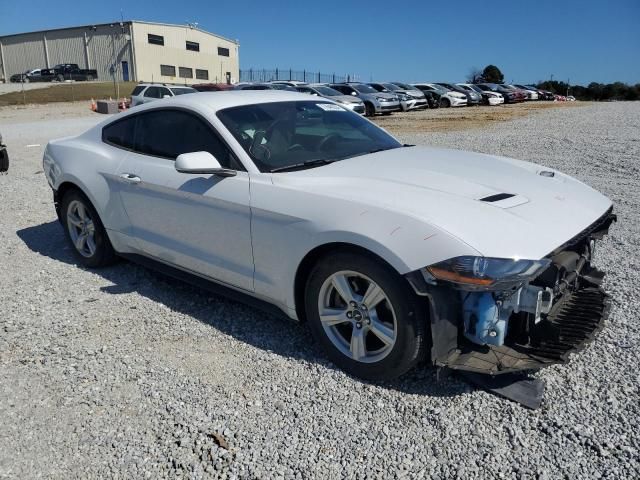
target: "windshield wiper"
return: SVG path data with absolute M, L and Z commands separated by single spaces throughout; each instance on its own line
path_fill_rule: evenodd
M 311 168 L 317 166 L 324 165 L 332 163 L 336 161 L 335 159 L 312 159 L 314 160 L 309 160 L 301 163 L 280 167 L 275 168 L 270 170 L 271 173 L 276 172 L 290 171 L 295 170 L 307 168 Z

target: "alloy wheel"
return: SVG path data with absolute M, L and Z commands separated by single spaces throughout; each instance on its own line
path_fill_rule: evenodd
M 389 299 L 380 286 L 363 274 L 352 271 L 339 271 L 328 277 L 320 289 L 318 301 L 318 308 L 321 324 L 329 340 L 342 354 L 358 362 L 369 363 L 379 362 L 391 352 L 396 341 L 398 328 L 395 312 Z
M 84 257 L 88 258 L 93 256 L 96 252 L 95 225 L 90 213 L 86 207 L 81 201 L 73 200 L 69 205 L 67 211 L 67 225 L 71 240 L 78 252 Z

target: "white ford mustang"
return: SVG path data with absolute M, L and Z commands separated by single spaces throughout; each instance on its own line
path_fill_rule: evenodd
M 275 306 L 292 318 L 307 322 L 332 361 L 350 373 L 369 379 L 394 378 L 425 359 L 437 366 L 490 374 L 534 369 L 566 360 L 567 355 L 591 339 L 603 324 L 608 302 L 600 285 L 603 274 L 591 266 L 595 242 L 605 234 L 614 218 L 611 201 L 586 185 L 555 170 L 520 161 L 481 154 L 403 145 L 367 120 L 326 99 L 279 91 L 200 93 L 148 104 L 111 118 L 79 136 L 49 142 L 44 154 L 44 168 L 64 230 L 84 266 L 101 267 L 121 256 L 155 267 L 169 274 L 265 305 Z

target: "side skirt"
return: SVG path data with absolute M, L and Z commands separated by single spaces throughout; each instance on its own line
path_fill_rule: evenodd
M 179 280 L 212 293 L 223 296 L 232 300 L 245 304 L 269 314 L 291 320 L 283 311 L 276 306 L 270 303 L 238 290 L 169 265 L 139 254 L 119 253 L 119 256 L 140 265 L 155 271 L 166 276 Z

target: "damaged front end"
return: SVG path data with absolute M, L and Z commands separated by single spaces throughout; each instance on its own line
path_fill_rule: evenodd
M 608 296 L 600 286 L 605 274 L 591 265 L 596 242 L 604 237 L 615 217 L 611 209 L 585 230 L 542 260 L 489 259 L 484 257 L 458 257 L 407 275 L 416 292 L 429 298 L 432 341 L 431 358 L 434 365 L 457 370 L 494 375 L 503 373 L 538 369 L 551 364 L 566 362 L 569 354 L 580 349 L 600 331 L 608 312 Z

